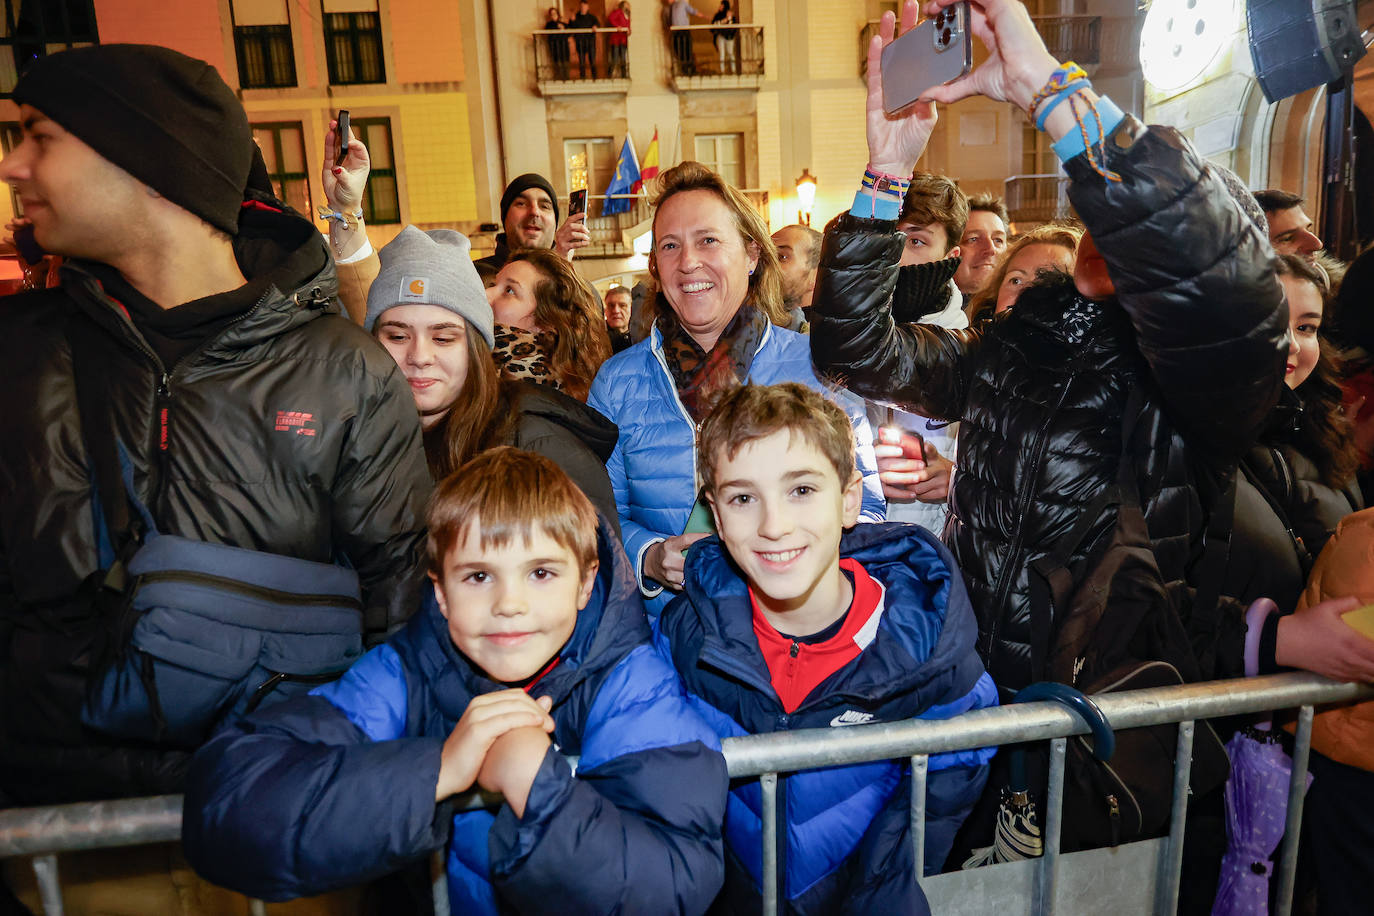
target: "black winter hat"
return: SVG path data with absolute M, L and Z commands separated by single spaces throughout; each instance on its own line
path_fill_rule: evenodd
M 531 188 L 539 188 L 544 190 L 551 199 L 555 216 L 555 225 L 561 219 L 558 197 L 551 183 L 544 177 L 536 173 L 527 173 L 519 176 L 510 182 L 503 193 L 500 203 L 500 216 L 503 227 L 507 213 L 515 199 L 523 192 Z
M 164 47 L 130 44 L 109 44 L 72 49 L 36 60 L 15 87 L 13 100 L 33 106 L 110 161 L 171 201 L 231 235 L 235 235 L 254 150 L 252 132 L 242 105 L 214 68 L 207 63 Z

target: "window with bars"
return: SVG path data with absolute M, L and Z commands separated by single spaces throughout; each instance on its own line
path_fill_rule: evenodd
M 743 187 L 744 170 L 743 155 L 743 133 L 727 133 L 725 134 L 698 134 L 695 138 L 696 159 L 719 174 L 728 183 L 737 188 Z
M 237 26 L 233 27 L 240 86 L 245 89 L 291 87 L 297 86 L 297 81 L 290 25 L 263 25 Z
M 371 163 L 371 168 L 362 205 L 365 221 L 375 225 L 401 222 L 398 190 L 390 118 L 359 118 L 352 120 L 350 128 L 353 135 L 363 142 L 367 148 Z
M 261 151 L 276 196 L 302 214 L 313 217 L 307 168 L 303 129 L 299 122 L 252 124 L 253 136 Z
M 379 83 L 386 81 L 382 49 L 380 18 L 377 12 L 323 13 L 324 32 L 330 83 L 335 85 Z
M 98 43 L 98 34 L 92 0 L 0 0 L 4 18 L 0 25 L 0 97 L 9 98 L 19 78 L 33 60 L 65 49 Z

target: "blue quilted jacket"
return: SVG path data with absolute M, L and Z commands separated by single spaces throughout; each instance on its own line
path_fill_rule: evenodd
M 261 899 L 283 900 L 359 883 L 394 870 L 448 843 L 447 864 L 451 905 L 454 913 L 702 913 L 722 886 L 722 823 L 728 778 L 716 735 L 689 706 L 675 673 L 653 649 L 637 586 L 620 549 L 603 521 L 600 571 L 595 590 L 557 664 L 531 692 L 553 697 L 554 741 L 533 783 L 522 819 L 508 807 L 455 813 L 452 803 L 434 803 L 442 745 L 473 696 L 499 689 L 456 652 L 433 598 L 392 640 L 367 654 L 337 682 L 240 720 L 217 735 L 193 758 L 184 808 L 184 846 L 187 859 L 207 880 Z M 576 777 L 563 755 L 581 755 Z
M 655 326 L 649 338 L 615 356 L 603 365 L 591 387 L 588 404 L 617 425 L 621 434 L 607 466 L 615 496 L 625 548 L 640 580 L 651 616 L 657 614 L 672 597 L 652 582 L 642 580 L 642 554 L 657 541 L 682 533 L 697 495 L 695 426 L 679 398 L 663 357 L 661 333 Z M 807 337 L 770 324 L 763 337 L 750 368 L 749 383 L 765 385 L 796 381 L 830 394 L 852 419 L 857 441 L 856 463 L 865 480 L 861 517 L 867 521 L 882 521 L 886 512 L 872 447 L 874 436 L 866 416 L 864 402 L 843 390 L 825 387 L 813 370 Z
M 996 688 L 975 652 L 976 621 L 961 578 L 948 550 L 926 530 L 899 522 L 855 526 L 841 537 L 840 555 L 856 559 L 883 588 L 875 636 L 855 659 L 825 680 L 792 714 L 783 710 L 753 630 L 753 615 L 747 587 L 716 537 L 699 542 L 689 553 L 685 593 L 670 604 L 658 620 L 658 649 L 672 660 L 694 702 L 722 737 L 922 718 L 945 718 L 998 703 Z M 910 767 L 905 761 L 882 761 L 781 775 L 778 781 L 778 836 L 787 838 L 778 855 L 780 894 L 790 914 L 877 913 L 921 914 L 929 911 L 915 878 L 910 830 Z M 931 755 L 927 783 L 925 872 L 939 871 L 957 831 L 983 789 L 993 748 Z M 717 910 L 734 913 L 758 913 L 760 907 L 762 798 L 757 780 L 741 782 L 731 793 L 726 816 L 726 883 Z

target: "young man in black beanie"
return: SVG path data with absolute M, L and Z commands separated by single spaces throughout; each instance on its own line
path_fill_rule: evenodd
M 0 164 L 0 178 L 15 188 L 38 244 L 66 258 L 59 287 L 11 297 L 0 311 L 0 475 L 7 495 L 0 502 L 0 807 L 180 791 L 186 753 L 101 738 L 79 722 L 85 675 L 105 622 L 92 607 L 88 577 L 111 562 L 92 486 L 93 463 L 83 442 L 71 341 L 94 341 L 80 352 L 98 372 L 114 435 L 132 467 L 131 496 L 147 508 L 159 533 L 326 563 L 347 561 L 362 580 L 364 635 L 376 642 L 415 609 L 422 572 L 424 506 L 430 491 L 415 404 L 393 360 L 355 325 L 338 317 L 334 264 L 318 230 L 269 196 L 248 188 L 256 150 L 243 108 L 212 67 L 166 48 L 101 44 L 37 60 L 16 86 L 23 139 Z
M 590 244 L 590 233 L 585 225 L 586 213 L 572 215 L 559 227 L 560 213 L 557 194 L 549 180 L 536 173 L 527 173 L 517 177 L 508 184 L 501 198 L 501 218 L 504 231 L 497 236 L 497 248 L 494 254 L 475 261 L 480 277 L 489 286 L 512 254 L 523 249 L 554 249 L 570 261 L 575 250 Z

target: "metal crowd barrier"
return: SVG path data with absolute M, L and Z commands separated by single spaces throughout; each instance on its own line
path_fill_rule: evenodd
M 1194 727 L 1196 720 L 1298 708 L 1285 837 L 1278 864 L 1277 916 L 1290 914 L 1314 706 L 1374 699 L 1374 685 L 1342 684 L 1308 673 L 1286 674 L 1107 694 L 1095 698 L 1115 730 L 1177 722 L 1179 732 L 1169 836 L 1064 855 L 1059 847 L 1067 737 L 1088 732 L 1086 726 L 1059 704 L 1036 702 L 979 710 L 948 720 L 889 723 L 790 732 L 726 739 L 722 744 L 731 778 L 759 777 L 763 793 L 763 911 L 768 916 L 778 913 L 776 790 L 778 773 L 886 759 L 910 758 L 914 783 L 912 795 L 913 866 L 919 877 L 924 856 L 924 816 L 927 763 L 930 754 L 1039 740 L 1052 742 L 1042 857 L 919 878 L 935 914 L 1032 913 L 1174 913 L 1178 902 Z M 180 835 L 181 797 L 158 797 L 0 811 L 0 858 L 31 855 L 46 915 L 63 913 L 56 854 L 69 851 L 176 841 Z M 450 913 L 441 856 L 434 883 L 436 914 Z M 492 806 L 500 800 L 474 792 L 464 803 L 469 808 Z

